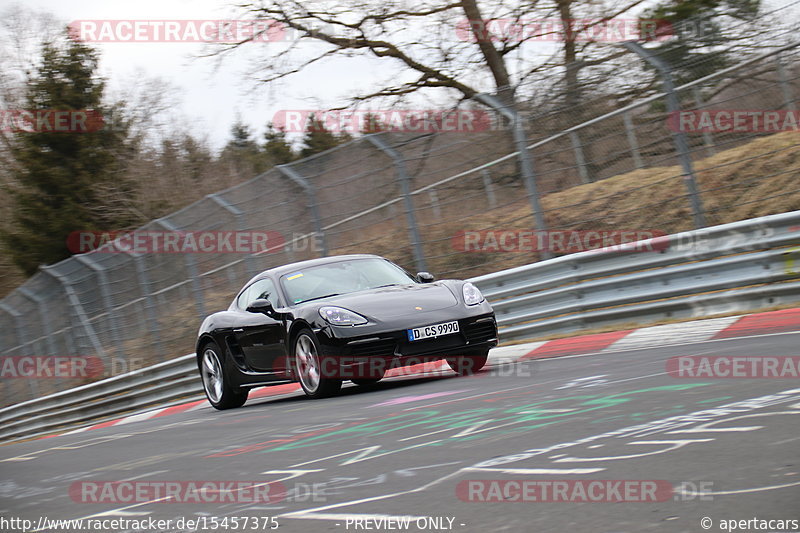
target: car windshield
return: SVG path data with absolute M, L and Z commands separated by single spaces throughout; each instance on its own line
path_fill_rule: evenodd
M 414 283 L 416 281 L 404 271 L 390 262 L 379 258 L 366 258 L 340 261 L 333 263 L 315 266 L 287 274 L 281 277 L 281 283 L 289 301 L 294 304 L 316 299 L 386 286 Z

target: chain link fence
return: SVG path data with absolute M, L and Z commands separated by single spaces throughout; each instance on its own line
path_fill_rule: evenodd
M 0 342 L 4 361 L 27 357 L 90 356 L 103 367 L 89 377 L 14 379 L 5 371 L 0 387 L 3 406 L 165 360 L 191 351 L 199 322 L 210 313 L 226 308 L 242 283 L 260 271 L 286 263 L 326 255 L 360 252 L 384 255 L 411 271 L 429 270 L 439 278 L 474 276 L 576 250 L 552 245 L 552 236 L 527 249 L 519 245 L 521 232 L 622 231 L 668 234 L 695 228 L 696 219 L 685 183 L 693 177 L 707 225 L 800 209 L 800 135 L 785 123 L 796 117 L 800 73 L 797 42 L 776 47 L 733 66 L 676 87 L 675 93 L 681 111 L 670 111 L 659 83 L 621 107 L 609 95 L 583 101 L 582 109 L 542 108 L 520 96 L 515 109 L 525 126 L 538 204 L 532 202 L 506 121 L 500 118 L 486 131 L 438 132 L 386 132 L 363 136 L 327 152 L 267 171 L 247 182 L 209 196 L 177 212 L 149 223 L 138 232 L 268 232 L 277 236 L 266 251 L 255 253 L 133 253 L 103 247 L 44 268 L 0 302 Z M 763 120 L 767 111 L 777 111 L 781 127 L 753 127 L 754 116 Z M 675 135 L 684 135 L 692 175 L 682 165 Z M 734 111 L 754 112 L 742 128 L 730 127 Z M 531 205 L 539 205 L 545 228 L 537 227 Z M 505 246 L 497 236 L 515 234 L 515 246 Z M 479 109 L 477 102 L 467 102 L 466 109 Z

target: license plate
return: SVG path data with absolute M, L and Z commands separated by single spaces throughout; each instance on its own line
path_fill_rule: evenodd
M 459 326 L 458 321 L 453 321 L 451 322 L 443 323 L 416 328 L 410 329 L 407 330 L 409 341 L 415 341 L 459 332 Z

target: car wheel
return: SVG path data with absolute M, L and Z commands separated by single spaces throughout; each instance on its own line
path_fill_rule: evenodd
M 239 407 L 246 402 L 249 390 L 237 390 L 226 380 L 223 363 L 224 357 L 220 349 L 215 343 L 211 342 L 203 347 L 200 365 L 200 372 L 205 393 L 209 401 L 214 408 L 221 410 Z
M 459 356 L 447 358 L 447 362 L 451 369 L 461 376 L 470 375 L 482 369 L 485 365 L 488 359 L 488 351 L 480 354 Z
M 330 396 L 337 393 L 340 389 L 342 384 L 341 380 L 324 377 L 318 344 L 314 335 L 310 330 L 305 329 L 300 331 L 295 340 L 294 347 L 294 364 L 297 376 L 303 390 L 308 397 L 316 399 Z

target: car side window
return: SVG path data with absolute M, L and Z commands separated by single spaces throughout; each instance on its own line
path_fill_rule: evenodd
M 267 278 L 256 281 L 250 285 L 238 298 L 237 303 L 240 309 L 245 310 L 255 300 L 261 298 L 266 298 L 272 303 L 273 307 L 280 307 L 280 303 L 274 283 L 271 279 Z

